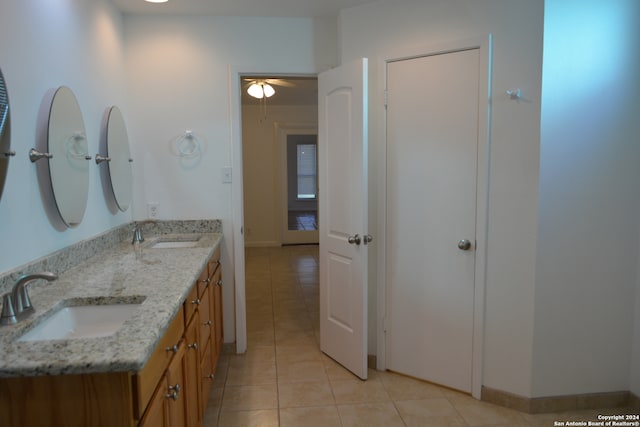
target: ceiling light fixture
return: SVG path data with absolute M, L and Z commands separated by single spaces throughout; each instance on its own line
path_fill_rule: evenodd
M 275 93 L 275 89 L 270 85 L 264 82 L 260 82 L 256 81 L 251 84 L 247 90 L 247 93 L 251 96 L 258 99 L 267 98 L 272 97 Z
M 146 2 L 153 3 L 165 3 L 169 1 L 167 0 L 145 0 Z

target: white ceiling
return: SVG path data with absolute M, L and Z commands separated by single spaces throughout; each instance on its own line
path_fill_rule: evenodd
M 149 3 L 143 0 L 112 0 L 121 11 L 126 14 L 158 14 L 191 15 L 242 16 L 300 17 L 337 16 L 339 10 L 371 2 L 375 0 L 170 0 L 166 3 L 158 4 Z

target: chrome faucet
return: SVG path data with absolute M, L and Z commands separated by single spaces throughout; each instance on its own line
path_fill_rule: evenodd
M 143 229 L 143 225 L 148 224 L 154 224 L 157 222 L 154 220 L 145 220 L 140 222 L 134 227 L 133 234 L 132 244 L 135 244 L 136 242 L 141 243 L 145 241 L 142 230 Z
M 133 235 L 132 244 L 135 244 L 136 242 L 140 243 L 144 242 L 144 238 L 141 225 L 137 225 L 134 229 L 133 231 Z
M 35 311 L 30 301 L 26 286 L 33 280 L 42 279 L 49 281 L 53 281 L 59 278 L 57 274 L 49 272 L 43 272 L 39 273 L 27 274 L 20 277 L 15 284 L 11 292 L 6 293 L 3 297 L 2 315 L 0 317 L 0 325 L 9 325 L 17 323 L 20 320 L 27 317 Z

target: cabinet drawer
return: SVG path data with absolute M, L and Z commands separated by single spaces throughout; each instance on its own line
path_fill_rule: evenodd
M 158 384 L 174 354 L 173 346 L 179 346 L 184 330 L 184 314 L 182 306 L 170 324 L 168 328 L 149 358 L 143 369 L 133 376 L 134 400 L 134 415 L 135 419 L 140 419 Z

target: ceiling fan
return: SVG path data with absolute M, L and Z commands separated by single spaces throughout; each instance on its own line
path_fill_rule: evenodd
M 272 85 L 286 87 L 293 87 L 296 85 L 289 81 L 283 79 L 265 78 L 245 78 L 243 79 L 246 83 L 247 93 L 254 98 L 261 99 L 270 97 L 275 94 L 275 90 Z

